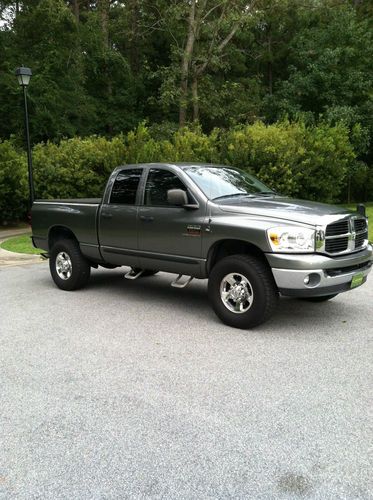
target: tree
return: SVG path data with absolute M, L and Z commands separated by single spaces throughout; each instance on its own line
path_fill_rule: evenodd
M 161 24 L 162 28 L 170 33 L 171 55 L 171 63 L 168 68 L 164 68 L 163 75 L 165 79 L 161 89 L 163 101 L 177 102 L 179 111 L 179 123 L 180 127 L 184 126 L 187 120 L 188 108 L 192 110 L 191 120 L 197 121 L 200 115 L 199 100 L 199 83 L 209 70 L 213 71 L 227 69 L 229 65 L 228 49 L 236 34 L 252 21 L 254 12 L 254 1 L 238 1 L 224 0 L 218 2 L 210 0 L 173 2 L 168 7 L 162 10 Z M 178 92 L 172 92 L 171 87 L 178 81 Z

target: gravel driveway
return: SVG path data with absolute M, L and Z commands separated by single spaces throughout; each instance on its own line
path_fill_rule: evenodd
M 170 289 L 171 275 L 162 274 L 132 282 L 123 279 L 123 270 L 94 270 L 89 287 L 77 292 L 62 292 L 51 283 L 47 263 L 0 269 L 0 498 L 97 499 L 139 499 L 144 498 L 189 499 L 226 498 L 243 499 L 373 499 L 371 450 L 372 432 L 371 398 L 372 394 L 373 275 L 366 285 L 324 304 L 313 304 L 287 299 L 281 300 L 278 314 L 268 323 L 252 331 L 234 330 L 220 323 L 208 306 L 205 281 L 195 281 L 185 290 Z

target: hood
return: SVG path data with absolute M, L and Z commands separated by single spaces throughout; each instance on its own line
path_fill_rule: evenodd
M 321 203 L 284 197 L 276 196 L 261 196 L 250 198 L 248 197 L 224 199 L 215 202 L 223 212 L 232 212 L 250 215 L 256 215 L 289 221 L 313 225 L 320 225 L 327 224 L 331 221 L 345 216 L 351 214 L 351 212 L 343 208 L 337 206 Z

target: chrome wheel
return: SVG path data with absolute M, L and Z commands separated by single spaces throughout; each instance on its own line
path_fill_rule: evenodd
M 252 285 L 244 275 L 237 273 L 230 273 L 223 278 L 220 285 L 220 297 L 225 307 L 232 312 L 238 314 L 244 313 L 249 310 L 253 302 L 254 296 Z
M 61 252 L 57 254 L 55 262 L 56 272 L 60 279 L 65 280 L 69 279 L 71 277 L 72 273 L 72 263 L 69 255 L 65 252 Z

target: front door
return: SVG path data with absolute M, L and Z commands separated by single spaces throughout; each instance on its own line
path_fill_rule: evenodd
M 164 167 L 149 168 L 149 170 L 145 186 L 143 204 L 139 207 L 138 224 L 140 267 L 147 269 L 155 269 L 195 276 L 199 276 L 202 262 L 201 255 L 203 227 L 205 220 L 205 205 L 200 205 L 198 209 L 190 210 L 177 206 L 171 206 L 167 200 L 167 192 L 171 189 L 183 189 L 190 199 L 191 194 L 188 189 L 178 175 Z
M 121 265 L 127 265 L 135 267 L 139 265 L 137 253 L 138 246 L 137 233 L 137 214 L 138 208 L 137 204 L 138 191 L 143 169 L 141 168 L 125 168 L 119 171 L 115 180 L 108 200 L 104 200 L 99 217 L 99 237 L 102 255 L 107 263 Z

